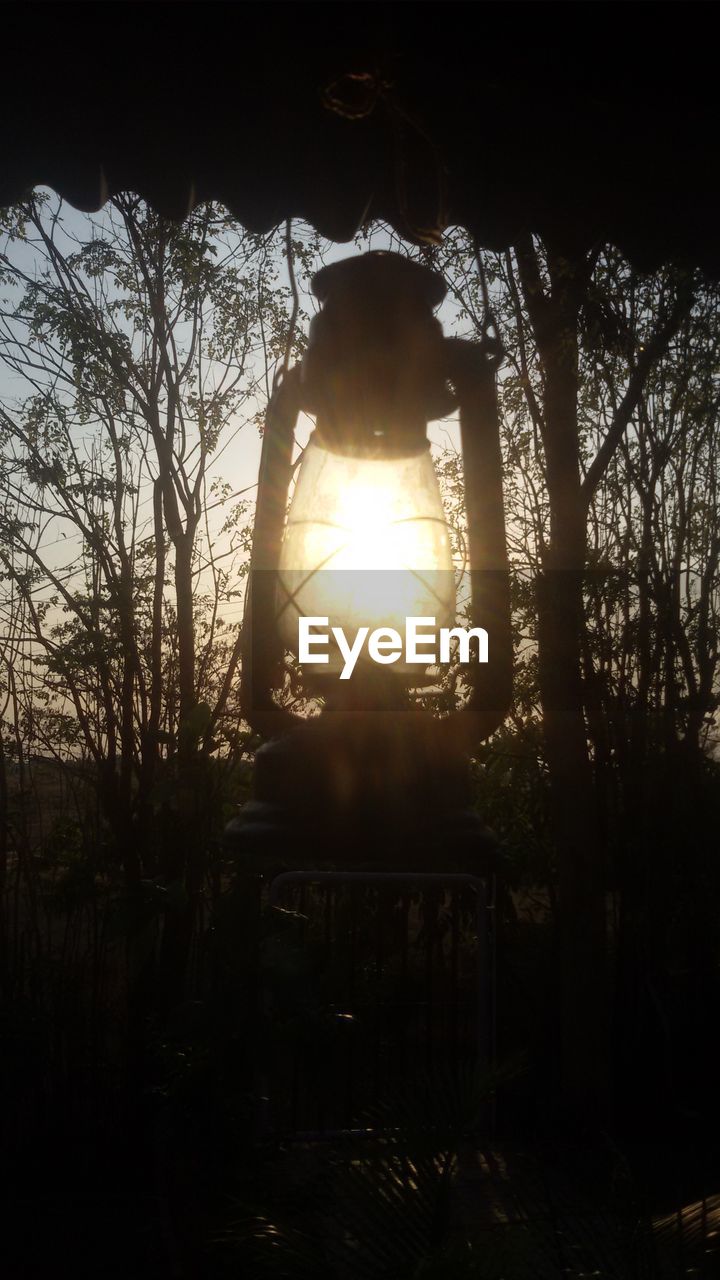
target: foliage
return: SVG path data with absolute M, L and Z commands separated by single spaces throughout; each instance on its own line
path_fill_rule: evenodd
M 224 460 L 233 455 L 239 433 L 257 426 L 273 368 L 302 348 L 302 311 L 291 329 L 292 290 L 282 278 L 277 239 L 240 233 L 219 207 L 199 206 L 183 224 L 168 223 L 131 195 L 116 196 L 93 218 L 80 218 L 49 193 L 36 192 L 26 204 L 3 213 L 0 329 L 2 482 L 0 556 L 4 585 L 2 609 L 10 631 L 3 666 L 13 672 L 14 748 L 87 763 L 97 778 L 103 814 L 128 877 L 155 872 L 156 816 L 162 811 L 178 762 L 219 752 L 231 765 L 248 738 L 237 709 L 238 619 L 249 550 L 250 504 L 224 479 Z M 296 236 L 292 251 L 306 267 L 317 251 L 316 237 Z

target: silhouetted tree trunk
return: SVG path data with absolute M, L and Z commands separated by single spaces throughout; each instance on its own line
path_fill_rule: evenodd
M 547 252 L 548 289 L 542 279 L 536 251 L 530 239 L 517 246 L 516 252 L 523 292 L 543 372 L 542 434 L 550 509 L 550 539 L 543 552 L 542 573 L 537 586 L 539 681 L 558 873 L 560 1085 L 562 1101 L 577 1115 L 605 1106 L 607 1085 L 607 998 L 603 853 L 599 837 L 594 784 L 587 747 L 581 662 L 587 505 L 582 494 L 577 413 L 578 391 L 578 314 L 595 260 L 586 254 L 571 262 L 549 248 Z
M 515 250 L 524 303 L 529 316 L 542 373 L 542 413 L 539 417 L 550 515 L 550 537 L 542 549 L 542 570 L 538 583 L 538 639 L 539 681 L 554 837 L 558 861 L 558 975 L 562 1104 L 576 1117 L 600 1120 L 609 1103 L 609 1004 L 606 945 L 606 870 L 595 784 L 588 748 L 582 663 L 588 508 L 592 497 L 640 402 L 648 375 L 692 305 L 690 285 L 680 289 L 676 301 L 635 360 L 609 429 L 584 477 L 581 469 L 578 421 L 579 377 L 579 321 L 597 259 L 597 252 L 569 251 L 546 243 L 544 267 L 531 237 L 520 239 Z

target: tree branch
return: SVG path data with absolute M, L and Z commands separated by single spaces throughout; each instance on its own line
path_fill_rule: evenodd
M 588 506 L 618 446 L 641 399 L 649 373 L 666 350 L 693 305 L 694 295 L 692 279 L 688 277 L 679 287 L 675 302 L 668 317 L 644 347 L 629 378 L 626 390 L 606 435 L 582 482 L 581 490 L 583 501 Z

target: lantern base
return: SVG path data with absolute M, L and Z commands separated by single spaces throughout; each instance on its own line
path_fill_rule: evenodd
M 226 854 L 249 870 L 266 874 L 287 869 L 333 867 L 382 870 L 462 870 L 483 876 L 493 869 L 496 840 L 472 808 L 468 757 L 439 754 L 436 721 L 422 712 L 329 712 L 263 745 L 256 754 L 254 796 L 225 830 Z

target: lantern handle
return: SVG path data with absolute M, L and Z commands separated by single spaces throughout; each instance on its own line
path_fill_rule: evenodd
M 487 333 L 481 344 L 459 339 L 446 339 L 448 377 L 454 386 L 459 407 L 471 586 L 470 627 L 483 627 L 488 633 L 489 663 L 472 666 L 472 688 L 467 705 L 439 722 L 441 736 L 452 749 L 470 750 L 496 730 L 507 716 L 512 700 L 513 657 L 509 570 L 504 511 L 502 464 L 496 373 L 504 355 L 498 335 Z
M 300 387 L 300 365 L 295 365 L 276 378 L 266 417 L 260 464 L 255 520 L 248 585 L 242 627 L 242 658 L 240 696 L 242 714 L 252 728 L 264 736 L 271 736 L 305 722 L 304 718 L 281 706 L 272 699 L 274 679 L 282 660 L 282 651 L 275 625 L 275 604 L 277 573 L 292 472 L 292 456 L 296 425 L 301 406 Z

